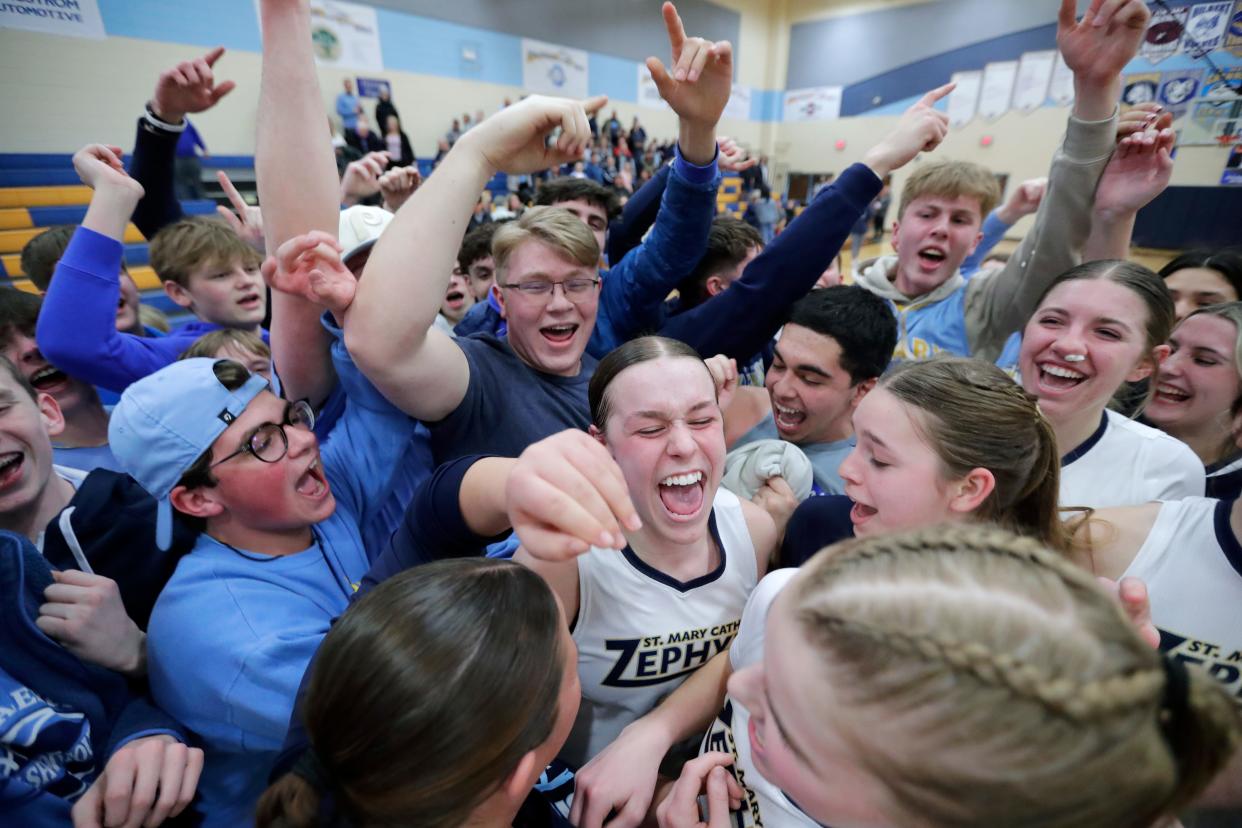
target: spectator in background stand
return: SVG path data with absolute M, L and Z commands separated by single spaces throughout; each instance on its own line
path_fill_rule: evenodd
M 358 115 L 353 128 L 345 128 L 345 139 L 347 143 L 360 153 L 379 152 L 385 149 L 384 140 L 371 131 L 369 121 L 362 115 Z
M 622 126 L 616 110 L 614 109 L 609 120 L 605 124 L 605 133 L 612 147 L 615 148 L 619 142 Z
M 347 134 L 354 129 L 362 112 L 361 104 L 358 98 L 354 93 L 354 87 L 352 79 L 346 78 L 343 82 L 343 91 L 337 95 L 335 104 L 336 112 L 342 123 L 343 129 Z
M 203 199 L 205 195 L 201 180 L 202 167 L 198 150 L 202 149 L 202 157 L 209 157 L 209 153 L 199 133 L 189 119 L 185 118 L 185 127 L 177 142 L 175 160 L 175 182 L 177 198 L 187 200 Z
M 640 124 L 637 116 L 634 116 L 629 135 L 629 149 L 635 165 L 635 169 L 640 172 L 643 168 L 643 158 L 647 137 L 645 129 Z
M 391 100 L 391 95 L 390 88 L 386 85 L 381 85 L 378 92 L 378 99 L 375 106 L 374 113 L 374 121 L 381 129 L 387 129 L 389 122 L 389 118 L 395 117 L 399 119 L 399 114 Z
M 754 210 L 758 228 L 765 244 L 769 244 L 775 236 L 775 227 L 782 217 L 780 207 L 772 200 L 770 191 L 766 186 L 762 186 L 759 191 L 759 196 L 747 211 Z
M 453 119 L 450 129 L 446 134 L 444 139 L 448 146 L 443 150 L 446 152 L 448 148 L 452 147 L 460 137 L 463 131 L 460 121 L 457 119 Z M 437 163 L 441 156 L 443 155 L 437 155 Z
M 463 113 L 461 120 L 461 127 L 463 133 L 470 130 L 475 125 L 469 113 Z
M 407 166 L 415 163 L 415 157 L 408 136 L 401 127 L 398 116 L 394 115 L 389 116 L 385 122 L 386 127 L 384 140 L 391 162 L 396 166 Z

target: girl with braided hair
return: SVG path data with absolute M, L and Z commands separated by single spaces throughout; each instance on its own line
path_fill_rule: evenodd
M 1146 828 L 1193 800 L 1225 763 L 1242 738 L 1238 709 L 1215 681 L 1152 650 L 1090 575 L 1039 543 L 992 527 L 956 525 L 851 540 L 822 551 L 799 570 L 779 570 L 766 577 L 752 595 L 730 655 L 729 701 L 705 743 L 706 752 L 687 766 L 656 812 L 662 828 L 701 825 L 695 800 L 706 782 L 710 826 L 724 825 L 729 798 L 743 802 L 738 825 L 790 826 L 989 826 L 1059 828 Z

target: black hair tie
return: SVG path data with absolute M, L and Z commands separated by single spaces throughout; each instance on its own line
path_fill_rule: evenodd
M 318 793 L 322 796 L 333 791 L 335 787 L 327 771 L 314 748 L 306 748 L 293 767 L 291 772 L 305 780 Z

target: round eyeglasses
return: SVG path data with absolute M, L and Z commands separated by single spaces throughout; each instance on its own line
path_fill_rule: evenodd
M 266 422 L 260 425 L 252 432 L 240 448 L 220 460 L 213 463 L 209 468 L 213 468 L 241 454 L 248 453 L 264 463 L 276 463 L 287 454 L 289 442 L 286 427 L 294 427 L 311 431 L 315 423 L 314 411 L 306 400 L 298 400 L 287 405 L 283 423 Z

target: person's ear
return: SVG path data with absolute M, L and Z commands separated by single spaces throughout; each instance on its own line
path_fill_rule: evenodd
M 588 435 L 595 439 L 602 445 L 607 446 L 606 438 L 603 432 L 596 425 L 592 424 L 588 426 Z
M 850 410 L 854 410 L 866 395 L 875 388 L 878 381 L 877 378 L 870 378 L 857 383 L 854 387 L 850 402 Z
M 896 219 L 892 222 L 891 233 L 891 240 L 890 242 L 892 247 L 895 252 L 899 252 L 899 236 L 900 220 Z
M 177 282 L 170 280 L 166 280 L 162 282 L 164 291 L 169 298 L 180 307 L 190 309 L 193 303 L 193 299 L 188 290 Z
M 506 778 L 502 784 L 502 790 L 506 798 L 513 802 L 523 802 L 530 794 L 532 785 L 538 779 L 538 775 L 544 769 L 538 764 L 538 760 L 534 751 L 528 751 L 521 758 L 513 770 Z
M 1153 349 L 1150 353 L 1142 358 L 1125 378 L 1127 382 L 1137 382 L 1151 376 L 1162 362 L 1170 355 L 1171 349 L 1169 345 L 1163 344 Z
M 965 515 L 976 511 L 986 499 L 995 489 L 995 478 L 990 470 L 980 467 L 971 470 L 966 476 L 950 484 L 950 498 L 948 506 L 950 511 L 960 515 Z
M 217 498 L 217 494 L 212 487 L 200 486 L 192 489 L 185 486 L 176 486 L 170 493 L 169 498 L 170 504 L 178 511 L 190 516 L 204 519 L 220 515 L 224 510 L 224 506 Z
M 976 236 L 967 254 L 968 256 L 974 253 L 983 238 L 982 230 L 976 235 Z
M 713 297 L 723 292 L 727 286 L 719 275 L 710 275 L 705 282 L 705 291 L 709 297 Z
M 502 319 L 507 319 L 507 312 L 504 295 L 499 284 L 494 281 L 489 290 L 492 296 L 495 300 L 500 309 L 499 313 Z
M 48 436 L 53 438 L 59 436 L 64 430 L 65 422 L 63 413 L 57 401 L 48 393 L 38 392 L 35 399 L 35 403 L 39 410 Z

